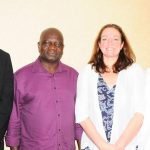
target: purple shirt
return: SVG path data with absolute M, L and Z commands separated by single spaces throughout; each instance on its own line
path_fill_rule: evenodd
M 38 58 L 36 61 L 22 68 L 15 73 L 15 95 L 13 107 L 6 138 L 6 146 L 20 146 L 20 150 L 75 150 L 75 139 L 80 139 L 82 131 L 81 127 L 77 124 L 75 124 L 75 110 L 76 84 L 78 73 L 72 68 L 60 62 L 56 73 L 52 74 L 47 72 L 43 67 Z

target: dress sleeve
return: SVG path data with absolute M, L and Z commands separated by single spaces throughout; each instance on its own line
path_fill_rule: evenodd
M 89 76 L 88 78 L 89 73 L 88 69 L 90 68 L 85 67 L 79 74 L 77 82 L 77 92 L 76 105 L 75 110 L 76 118 L 76 122 L 79 123 L 85 120 L 89 117 L 89 112 L 87 111 L 89 111 L 88 107 L 89 109 L 88 93 L 88 82 Z
M 149 108 L 150 106 L 149 94 L 150 90 L 150 68 L 146 70 L 145 79 L 145 92 L 144 90 L 145 96 L 144 94 L 145 98 L 145 107 L 144 120 L 140 133 L 140 140 L 139 138 L 140 148 L 143 150 L 149 150 L 150 146 L 150 133 L 149 135 L 150 127 L 150 116 L 149 118 L 150 110 Z
M 149 105 L 147 106 L 146 104 L 146 108 L 148 108 L 148 106 L 150 106 L 149 94 L 150 90 L 150 68 L 146 70 L 145 77 L 145 91 L 144 92 L 145 96 L 144 94 L 146 102 L 145 103 Z
M 134 67 L 135 67 L 135 70 L 133 72 L 134 76 L 133 81 L 134 79 L 134 85 L 133 89 L 134 88 L 133 92 L 134 104 L 133 102 L 134 106 L 133 104 L 134 108 L 134 112 L 138 112 L 144 114 L 145 108 L 145 100 L 144 96 L 145 84 L 145 75 L 143 70 L 140 66 L 136 64 Z

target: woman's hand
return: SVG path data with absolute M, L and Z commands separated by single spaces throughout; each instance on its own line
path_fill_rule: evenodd
M 100 150 L 117 150 L 114 144 L 111 144 L 107 143 L 101 147 Z

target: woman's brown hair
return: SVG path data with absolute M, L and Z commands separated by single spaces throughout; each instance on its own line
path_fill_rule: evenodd
M 96 39 L 94 44 L 93 53 L 91 57 L 91 58 L 88 63 L 92 65 L 92 69 L 94 66 L 94 70 L 95 68 L 96 72 L 101 73 L 107 72 L 107 67 L 104 63 L 103 59 L 103 55 L 98 43 L 101 41 L 101 36 L 104 29 L 109 28 L 114 28 L 119 31 L 119 32 L 121 36 L 121 40 L 123 44 L 123 48 L 121 50 L 119 54 L 119 56 L 116 62 L 113 66 L 113 72 L 116 73 L 117 73 L 122 70 L 127 68 L 129 66 L 134 62 L 135 62 L 135 55 L 131 47 L 125 34 L 122 29 L 118 25 L 114 24 L 108 24 L 104 26 L 103 26 L 98 35 Z

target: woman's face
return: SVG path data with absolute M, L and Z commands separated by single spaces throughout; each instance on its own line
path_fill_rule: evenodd
M 99 42 L 99 46 L 103 54 L 103 57 L 106 58 L 114 58 L 112 59 L 116 58 L 117 59 L 119 55 L 120 51 L 122 48 L 124 43 L 121 40 L 121 36 L 120 32 L 116 29 L 112 27 L 107 27 L 109 28 L 105 28 L 102 33 L 101 36 L 101 40 Z

